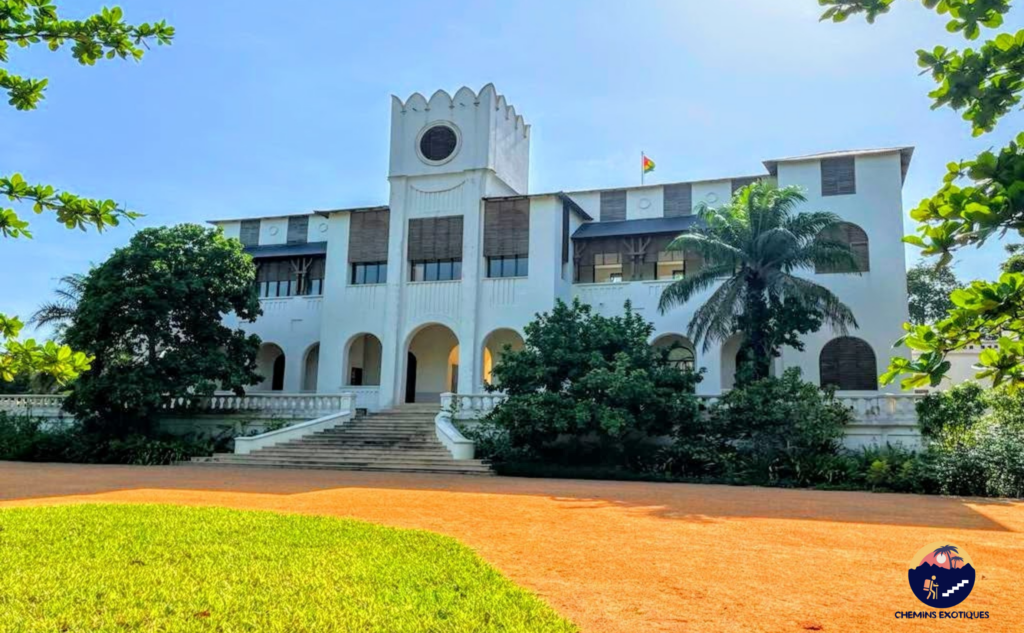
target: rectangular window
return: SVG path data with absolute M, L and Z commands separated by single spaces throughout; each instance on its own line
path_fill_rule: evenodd
M 447 260 L 436 260 L 417 262 L 412 262 L 410 279 L 414 282 L 452 281 L 461 279 L 461 260 L 445 259 Z
M 366 263 L 352 264 L 352 271 L 351 282 L 353 285 L 376 284 L 382 284 L 387 282 L 387 264 L 382 262 Z
M 856 193 L 855 157 L 850 157 L 838 158 L 821 160 L 821 176 L 822 196 L 852 195 Z
M 307 242 L 309 217 L 307 216 L 289 217 L 287 231 L 287 244 L 302 244 Z
M 304 257 L 264 260 L 257 261 L 257 290 L 261 298 L 275 298 L 295 296 L 322 296 L 325 273 L 325 257 Z
M 503 278 L 528 277 L 529 272 L 528 257 L 522 256 L 520 257 L 492 257 L 488 259 L 487 272 L 488 278 Z
M 259 240 L 261 220 L 244 220 L 241 222 L 240 235 L 240 240 L 244 246 L 258 246 Z
M 623 278 L 623 267 L 621 254 L 617 252 L 606 252 L 594 254 L 594 283 L 622 282 Z

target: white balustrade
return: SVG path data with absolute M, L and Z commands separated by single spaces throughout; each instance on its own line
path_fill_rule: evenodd
M 238 412 L 252 412 L 267 416 L 303 417 L 307 419 L 347 410 L 352 407 L 356 396 L 352 393 L 328 394 L 250 393 L 242 396 L 226 393 L 220 393 L 207 397 L 175 397 L 162 407 L 169 411 L 206 414 Z
M 0 412 L 28 415 L 32 417 L 45 418 L 58 418 L 65 417 L 62 408 L 65 397 L 64 395 L 13 394 L 11 395 L 0 395 Z
M 501 393 L 479 394 L 460 394 L 446 393 L 441 395 L 441 409 L 452 413 L 455 420 L 473 420 L 480 419 L 507 399 L 506 395 Z
M 358 409 L 364 409 L 371 412 L 380 410 L 380 406 L 379 402 L 380 390 L 379 386 L 347 386 L 343 388 L 347 391 L 355 395 L 355 407 Z

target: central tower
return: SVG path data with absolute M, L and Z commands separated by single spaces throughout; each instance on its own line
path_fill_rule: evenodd
M 489 171 L 501 183 L 489 183 L 505 191 L 489 191 L 488 195 L 527 194 L 529 181 L 529 127 L 512 106 L 508 105 L 504 96 L 498 94 L 491 83 L 476 93 L 464 86 L 452 96 L 440 89 L 428 100 L 417 92 L 404 101 L 392 96 L 390 165 L 389 177 L 427 177 L 477 170 Z
M 420 397 L 439 398 L 440 392 L 478 389 L 481 381 L 478 322 L 481 279 L 484 273 L 482 247 L 484 198 L 528 194 L 530 128 L 490 83 L 477 92 L 463 86 L 453 96 L 440 89 L 427 99 L 417 92 L 405 100 L 392 97 L 389 180 L 390 184 L 386 331 L 398 336 L 384 342 L 381 385 L 388 385 L 391 393 L 380 392 L 383 407 Z M 433 347 L 448 347 L 455 342 L 449 354 L 434 353 Z M 430 340 L 438 345 L 414 344 L 418 339 Z

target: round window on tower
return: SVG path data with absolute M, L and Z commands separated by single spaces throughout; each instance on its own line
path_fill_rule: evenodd
M 419 147 L 421 157 L 429 163 L 442 163 L 450 159 L 458 149 L 459 137 L 455 129 L 447 124 L 436 124 L 428 127 L 420 134 Z

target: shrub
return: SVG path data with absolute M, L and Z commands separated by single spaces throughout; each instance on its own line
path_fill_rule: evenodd
M 927 446 L 928 456 L 934 467 L 937 491 L 948 495 L 1024 497 L 1024 392 L 1011 393 L 1005 390 L 986 391 L 976 384 L 968 383 L 942 393 L 929 395 L 918 404 L 918 413 Z
M 45 421 L 25 416 L 13 416 L 0 413 L 0 460 L 38 462 L 58 462 L 151 465 L 170 464 L 179 461 L 185 461 L 194 456 L 211 455 L 214 449 L 214 440 L 196 438 L 165 436 L 156 438 L 137 435 L 114 439 L 88 432 L 79 424 L 60 426 L 48 425 Z
M 973 382 L 968 382 L 954 387 L 948 391 L 930 394 L 924 397 L 916 406 L 921 433 L 926 440 L 946 442 L 950 441 L 958 442 L 969 436 L 973 427 L 983 418 L 989 404 L 981 386 Z
M 607 317 L 593 314 L 590 307 L 576 300 L 571 306 L 559 301 L 551 312 L 542 314 L 525 327 L 525 346 L 520 352 L 507 349 L 492 373 L 508 399 L 488 415 L 474 435 L 480 442 L 481 454 L 495 461 L 514 459 L 536 459 L 565 464 L 606 464 L 623 465 L 649 461 L 655 452 L 648 439 L 670 435 L 677 427 L 689 424 L 698 416 L 699 404 L 693 393 L 701 375 L 670 365 L 667 350 L 653 349 L 649 343 L 654 327 L 633 311 L 628 303 L 624 316 Z
M 709 426 L 728 440 L 736 454 L 731 468 L 733 477 L 748 483 L 775 485 L 809 485 L 837 481 L 845 472 L 845 466 L 839 458 L 845 426 L 852 420 L 852 412 L 835 400 L 832 391 L 823 391 L 813 384 L 803 381 L 799 368 L 791 368 L 780 378 L 772 377 L 754 381 L 728 392 L 709 411 Z
M 899 445 L 887 445 L 883 447 L 870 447 L 864 448 L 848 457 L 849 467 L 848 488 L 863 489 L 880 492 L 923 493 L 934 493 L 938 487 L 935 477 L 934 465 L 928 454 L 914 451 Z

